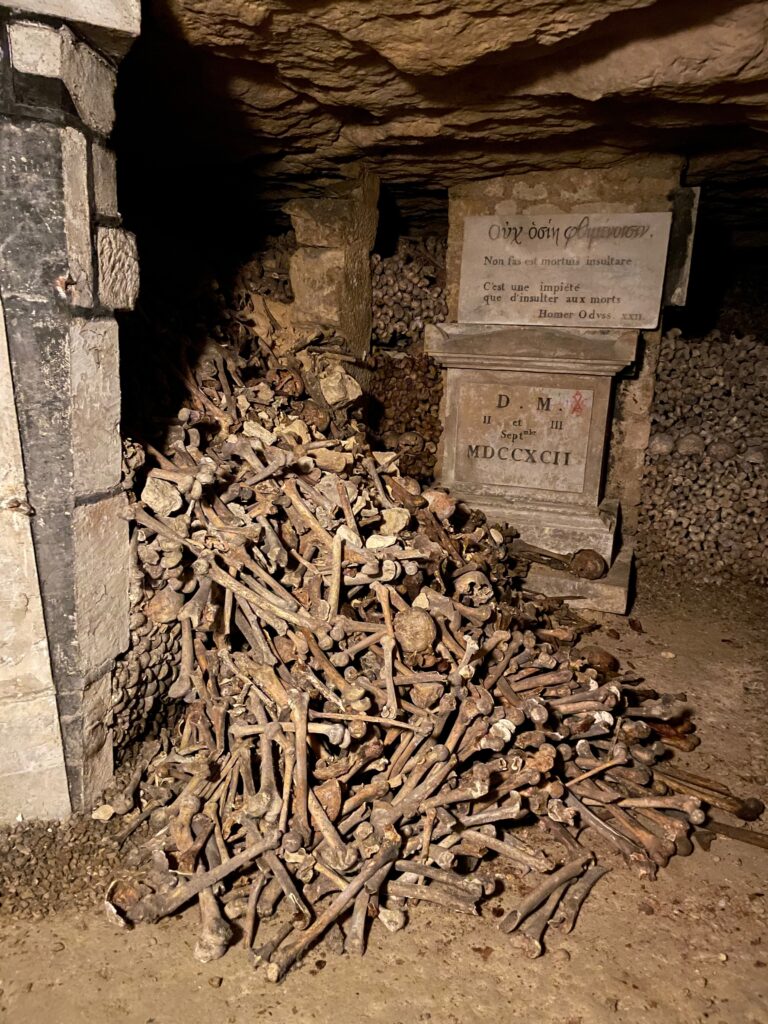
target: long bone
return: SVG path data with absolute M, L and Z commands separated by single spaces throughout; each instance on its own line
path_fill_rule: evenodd
M 348 871 L 358 860 L 359 856 L 354 846 L 344 844 L 338 832 L 334 827 L 320 802 L 310 787 L 308 794 L 308 807 L 313 821 L 324 842 L 332 858 L 331 866 L 343 872 Z
M 202 963 L 207 963 L 220 958 L 224 955 L 232 939 L 233 934 L 231 926 L 222 914 L 212 886 L 202 889 L 199 895 L 199 903 L 201 922 L 201 928 L 193 954 L 196 960 Z M 221 866 L 215 844 L 209 840 L 206 846 L 206 857 L 209 867 Z M 201 874 L 205 872 L 201 864 L 196 871 Z
M 582 876 L 572 883 L 562 901 L 561 908 L 562 919 L 560 927 L 563 932 L 568 933 L 572 931 L 581 907 L 590 891 L 599 879 L 608 873 L 610 869 L 600 866 L 595 866 L 587 869 Z
M 434 903 L 445 908 L 472 915 L 478 915 L 475 900 L 472 896 L 464 894 L 455 889 L 447 891 L 439 891 L 438 885 L 421 886 L 400 882 L 389 881 L 386 886 L 386 892 L 388 896 L 404 899 L 424 901 Z
M 276 852 L 272 850 L 264 854 L 263 860 L 283 890 L 285 900 L 290 905 L 294 912 L 294 924 L 296 928 L 301 929 L 308 927 L 312 917 L 312 913 L 299 892 L 294 882 L 282 861 Z
M 370 899 L 368 892 L 363 887 L 355 898 L 344 942 L 344 953 L 355 956 L 362 956 L 365 948 L 365 927 Z
M 704 823 L 706 817 L 700 806 L 700 800 L 694 797 L 674 796 L 661 796 L 629 797 L 621 800 L 619 806 L 623 808 L 648 808 L 681 810 L 685 814 L 693 825 L 700 825 Z
M 539 957 L 544 951 L 542 939 L 545 932 L 551 921 L 557 907 L 564 894 L 572 884 L 573 879 L 566 879 L 552 891 L 542 905 L 532 912 L 519 929 L 524 938 L 527 946 L 526 955 L 532 959 Z
M 303 691 L 293 690 L 289 692 L 289 704 L 295 728 L 295 748 L 294 777 L 295 781 L 294 804 L 295 813 L 300 831 L 307 839 L 312 834 L 309 821 L 309 793 L 307 751 L 307 723 L 308 697 Z
M 671 788 L 726 811 L 743 820 L 752 821 L 761 816 L 765 808 L 763 802 L 753 797 L 744 799 L 724 794 L 716 790 L 707 790 L 700 784 L 693 784 L 682 778 L 675 777 L 672 773 L 654 768 L 654 775 L 661 780 Z M 700 821 L 693 824 L 701 824 Z
M 634 819 L 620 806 L 610 805 L 609 813 L 620 829 L 626 833 L 647 851 L 648 855 L 652 861 L 660 866 L 665 867 L 675 851 L 674 843 L 666 839 L 660 838 L 642 826 Z
M 581 875 L 587 866 L 594 858 L 592 852 L 587 851 L 568 862 L 552 874 L 523 899 L 517 908 L 505 916 L 501 921 L 499 927 L 502 932 L 512 932 L 554 892 L 564 883 Z
M 277 847 L 279 841 L 276 831 L 266 836 L 260 843 L 249 846 L 217 867 L 201 873 L 167 893 L 161 894 L 153 894 L 143 897 L 126 915 L 131 922 L 154 922 L 172 913 L 188 902 L 204 889 L 214 885 L 225 878 L 250 865 L 266 852 Z
M 399 839 L 388 837 L 378 854 L 363 866 L 358 873 L 333 900 L 324 913 L 291 944 L 281 949 L 275 954 L 267 970 L 267 978 L 273 982 L 279 981 L 290 967 L 341 915 L 354 900 L 365 884 L 385 866 L 391 865 L 397 857 L 400 845 Z

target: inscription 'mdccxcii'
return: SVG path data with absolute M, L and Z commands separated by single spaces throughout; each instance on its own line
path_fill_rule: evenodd
M 568 466 L 572 452 L 567 451 L 551 450 L 541 451 L 525 448 L 502 446 L 496 449 L 490 445 L 468 444 L 467 449 L 467 458 L 497 458 L 502 461 L 511 460 L 517 462 L 537 463 L 537 461 L 547 465 L 556 465 Z
M 583 491 L 592 412 L 593 392 L 588 389 L 551 388 L 526 384 L 484 384 L 467 381 L 459 384 L 454 457 L 456 479 L 470 484 L 577 493 Z

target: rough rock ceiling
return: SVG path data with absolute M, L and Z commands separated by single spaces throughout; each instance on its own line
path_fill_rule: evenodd
M 344 173 L 344 168 L 363 157 L 392 185 L 426 191 L 504 172 L 583 162 L 596 167 L 639 152 L 670 151 L 689 155 L 691 178 L 717 179 L 745 153 L 760 154 L 768 127 L 768 3 L 713 0 L 387 0 L 149 0 L 143 37 L 134 53 L 132 74 L 151 83 L 155 106 L 160 89 L 168 98 L 163 135 L 195 146 L 219 160 L 245 160 L 269 191 L 282 193 Z M 747 159 L 752 177 L 766 175 L 759 160 Z

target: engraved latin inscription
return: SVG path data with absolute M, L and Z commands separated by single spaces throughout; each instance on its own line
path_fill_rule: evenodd
M 594 393 L 589 389 L 540 387 L 528 384 L 496 383 L 481 384 L 465 381 L 459 385 L 457 422 L 455 442 L 455 476 L 458 481 L 479 485 L 500 485 L 519 488 L 577 493 L 583 491 Z

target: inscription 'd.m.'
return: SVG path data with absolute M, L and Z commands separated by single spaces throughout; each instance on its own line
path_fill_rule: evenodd
M 551 397 L 543 397 L 539 396 L 537 399 L 537 403 L 536 407 L 537 411 L 549 411 L 551 407 Z M 505 408 L 510 405 L 510 396 L 500 392 L 497 397 L 497 401 L 496 408 L 500 409 Z

